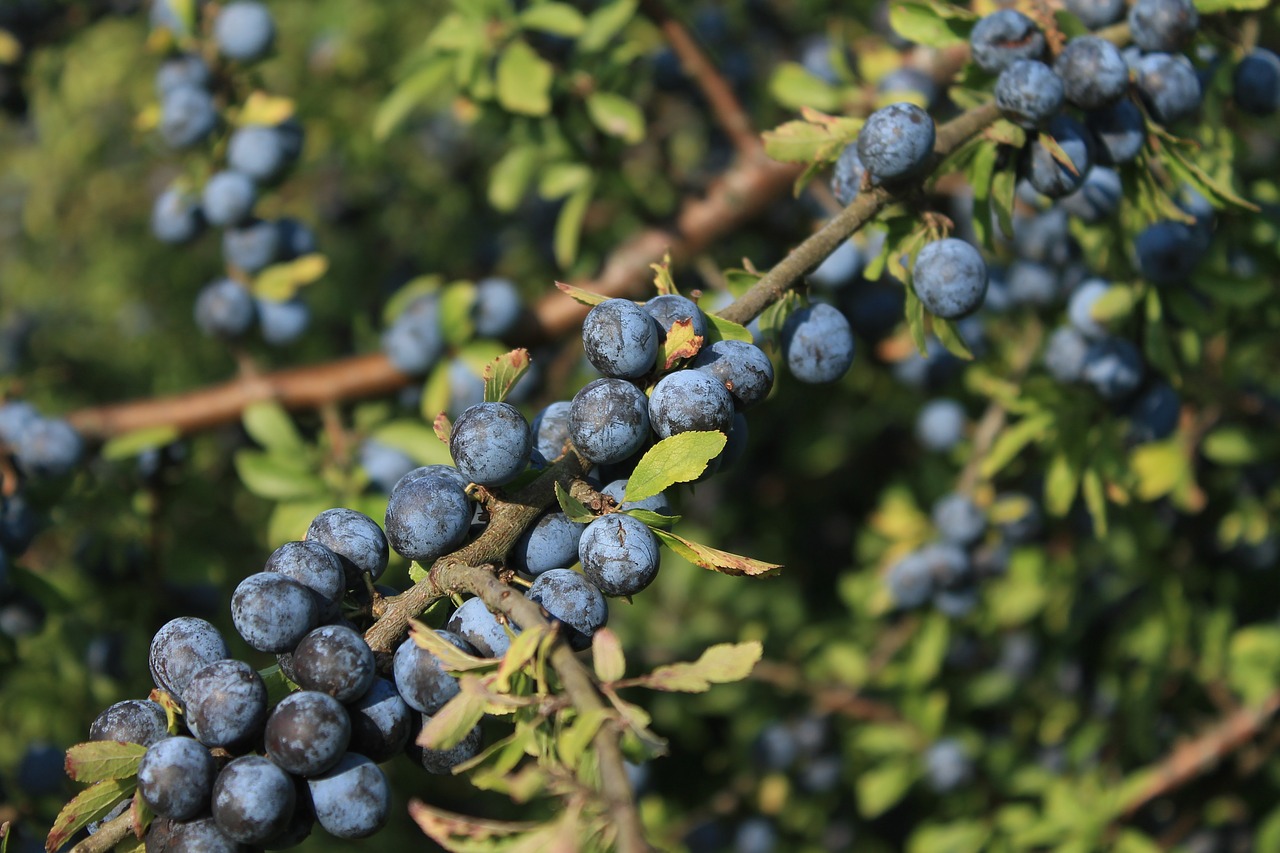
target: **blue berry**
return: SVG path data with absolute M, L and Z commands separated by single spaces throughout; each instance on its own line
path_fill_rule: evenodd
M 227 163 L 230 168 L 251 178 L 259 184 L 267 184 L 279 177 L 289 165 L 285 141 L 275 128 L 263 125 L 245 125 L 233 132 L 228 141 L 227 154 Z
M 117 741 L 137 744 L 148 747 L 169 736 L 165 711 L 158 703 L 148 700 L 124 700 L 110 706 L 95 718 L 90 728 L 90 741 Z
M 454 462 L 460 473 L 471 482 L 486 486 L 500 486 L 510 482 L 524 470 L 529 461 L 531 446 L 528 423 L 516 408 L 505 402 L 484 402 L 469 407 L 453 425 L 449 445 Z
M 282 346 L 292 343 L 304 334 L 309 326 L 311 315 L 310 309 L 304 301 L 296 297 L 285 301 L 278 301 L 270 299 L 255 299 L 255 306 L 260 332 L 264 341 L 271 346 Z
M 202 194 L 202 205 L 205 216 L 209 223 L 216 226 L 230 226 L 244 221 L 250 216 L 257 197 L 257 191 L 252 180 L 246 175 L 235 171 L 223 170 L 211 176 L 204 186 Z
M 634 385 L 622 379 L 604 378 L 589 383 L 574 396 L 569 414 L 569 430 L 574 447 L 589 463 L 602 464 L 621 462 L 639 450 L 648 436 L 650 427 L 648 397 Z M 654 322 L 645 314 L 647 320 Z
M 462 638 L 484 657 L 499 658 L 505 655 L 510 646 L 511 638 L 504 626 L 479 598 L 471 598 L 464 602 L 450 617 L 446 625 L 446 629 Z
M 391 807 L 390 786 L 383 771 L 366 756 L 348 752 L 327 772 L 308 781 L 317 822 L 330 834 L 343 839 L 365 838 L 378 832 L 389 819 Z
M 1086 125 L 1093 134 L 1095 142 L 1095 153 L 1097 162 L 1106 165 L 1117 165 L 1130 162 L 1139 154 L 1146 140 L 1145 122 L 1140 110 L 1132 101 L 1122 100 L 1109 107 L 1088 112 L 1085 116 Z
M 388 499 L 385 520 L 386 536 L 391 547 L 404 558 L 426 565 L 460 545 L 468 534 L 473 514 L 473 507 L 457 480 L 440 475 L 429 475 L 414 478 L 404 477 L 393 488 Z
M 323 625 L 308 633 L 298 644 L 292 655 L 293 680 L 302 688 L 328 694 L 343 703 L 353 702 L 366 693 L 376 678 L 375 660 L 373 653 L 361 634 L 343 625 Z
M 230 653 L 225 641 L 216 628 L 207 621 L 194 617 L 180 617 L 167 623 L 156 633 L 151 641 L 148 660 L 150 672 L 156 686 L 181 701 L 182 695 L 194 674 L 208 663 L 230 657 Z
M 980 252 L 969 244 L 956 238 L 946 238 L 925 245 L 919 252 L 912 274 L 912 286 L 928 311 L 933 315 L 947 319 L 956 319 L 969 315 L 981 307 L 987 289 L 987 269 Z
M 1119 338 L 1107 338 L 1092 343 L 1086 353 L 1081 375 L 1082 379 L 1096 390 L 1100 396 L 1109 401 L 1123 399 L 1131 395 L 1140 386 L 1144 373 L 1144 366 L 1141 354 L 1130 341 Z
M 157 197 L 153 206 L 150 223 L 153 235 L 162 242 L 172 244 L 186 243 L 198 236 L 204 228 L 204 218 L 200 208 L 198 198 L 176 187 L 170 187 Z
M 858 154 L 867 171 L 880 181 L 898 181 L 918 176 L 927 166 L 933 151 L 936 135 L 933 119 L 921 108 L 909 103 L 899 103 L 890 105 L 872 113 L 859 133 L 857 141 Z
M 195 321 L 205 334 L 226 338 L 236 338 L 247 332 L 254 319 L 254 301 L 248 290 L 233 279 L 221 279 L 204 287 L 197 296 L 194 312 Z
M 1100 279 L 1092 279 L 1083 283 L 1072 295 L 1068 305 L 1068 316 L 1072 325 L 1087 338 L 1094 339 L 1105 337 L 1108 332 L 1092 315 L 1094 306 L 1110 289 L 1110 284 Z
M 876 90 L 880 95 L 900 94 L 906 96 L 902 99 L 917 103 L 927 109 L 938 100 L 938 86 L 927 72 L 917 68 L 907 67 L 899 67 L 889 72 L 877 82 Z
M 264 4 L 250 0 L 237 0 L 223 7 L 214 22 L 213 35 L 220 53 L 228 58 L 242 62 L 252 62 L 263 58 L 271 48 L 275 37 L 275 24 Z
M 1171 52 L 1181 50 L 1194 35 L 1199 25 L 1198 14 L 1191 0 L 1136 0 L 1129 10 L 1128 17 L 1131 36 L 1138 47 L 1147 52 Z
M 966 494 L 952 493 L 942 498 L 935 503 L 932 510 L 932 517 L 940 536 L 947 542 L 963 546 L 971 545 L 980 539 L 986 527 L 986 515 Z
M 613 513 L 598 518 L 589 524 L 583 532 L 579 544 L 579 555 L 584 573 L 606 596 L 631 596 L 643 590 L 654 580 L 659 568 L 661 556 L 658 540 L 645 524 L 629 516 Z
M 484 402 L 484 383 L 482 377 L 466 359 L 459 356 L 452 359 L 448 367 L 449 395 L 448 413 L 456 419 L 470 407 Z
M 1170 125 L 1192 117 L 1198 111 L 1203 95 L 1202 86 L 1194 67 L 1185 56 L 1157 53 L 1144 56 L 1139 62 L 1137 73 L 1137 87 L 1152 117 L 1162 125 Z
M 458 681 L 440 666 L 439 659 L 432 653 L 418 646 L 410 637 L 398 647 L 393 659 L 393 673 L 397 689 L 408 706 L 416 711 L 433 714 L 459 692 Z M 469 654 L 474 651 L 462 638 L 452 632 L 437 630 L 436 634 Z
M 348 706 L 352 729 L 349 749 L 380 763 L 396 756 L 404 749 L 408 741 L 413 721 L 411 712 L 391 681 L 377 677 L 365 695 Z
M 362 442 L 358 451 L 359 462 L 375 488 L 384 493 L 389 493 L 403 476 L 417 467 L 413 459 L 403 451 L 371 438 Z
M 568 519 L 563 512 L 547 512 L 516 541 L 508 555 L 508 562 L 511 567 L 526 574 L 535 576 L 551 569 L 568 567 L 577 561 L 579 541 L 585 525 Z
M 560 622 L 567 634 L 566 638 L 572 649 L 581 650 L 590 647 L 592 635 L 608 621 L 608 607 L 601 590 L 588 578 L 569 569 L 554 569 L 537 576 L 526 593 L 526 597 L 538 604 L 556 621 Z
M 1126 8 L 1125 0 L 1065 0 L 1066 7 L 1089 29 L 1099 29 L 1115 23 L 1125 16 Z
M 357 586 L 360 573 L 369 574 L 372 580 L 380 578 L 387 566 L 389 554 L 388 542 L 382 530 L 373 519 L 359 512 L 344 508 L 334 508 L 321 513 L 312 521 L 305 539 L 315 541 L 337 554 L 343 562 L 349 588 Z
M 1051 120 L 1048 126 L 1048 134 L 1056 141 L 1071 163 L 1071 168 L 1057 160 L 1046 146 L 1042 145 L 1038 139 L 1032 141 L 1024 148 L 1023 171 L 1032 186 L 1041 193 L 1052 198 L 1060 198 L 1078 189 L 1083 183 L 1091 165 L 1091 147 L 1088 133 L 1081 124 L 1068 116 L 1060 115 Z
M 381 347 L 395 368 L 413 376 L 427 373 L 444 351 L 444 338 L 440 325 L 438 300 L 433 294 L 415 299 L 392 323 L 382 336 Z
M 1186 282 L 1200 257 L 1200 252 L 1190 227 L 1181 222 L 1167 220 L 1154 223 L 1143 230 L 1133 242 L 1140 274 L 1147 280 L 1158 286 L 1176 285 Z
M 1081 377 L 1089 344 L 1087 340 L 1077 329 L 1070 326 L 1061 326 L 1050 335 L 1044 356 L 1045 367 L 1058 382 L 1069 383 L 1079 381 Z
M 292 217 L 284 217 L 276 220 L 281 236 L 282 260 L 292 260 L 318 251 L 318 246 L 314 232 L 304 223 Z M 281 125 L 277 127 L 277 132 L 283 133 L 282 129 L 286 125 Z
M 816 286 L 830 290 L 841 289 L 855 281 L 861 274 L 865 265 L 865 261 L 859 248 L 852 240 L 845 240 L 813 270 L 807 276 L 808 280 Z
M 836 381 L 847 371 L 854 357 L 854 343 L 851 329 L 847 320 L 835 307 L 821 303 L 796 310 L 787 320 L 782 330 L 782 351 L 788 367 L 794 377 L 805 383 L 823 383 Z
M 979 599 L 977 589 L 971 586 L 954 589 L 945 589 L 936 591 L 932 599 L 932 605 L 938 612 L 951 619 L 960 619 L 972 612 L 977 606 Z
M 970 34 L 971 57 L 982 70 L 992 74 L 997 74 L 1017 59 L 1038 59 L 1044 54 L 1045 40 L 1042 32 L 1031 19 L 1019 12 L 1009 9 L 1002 9 L 984 17 L 977 22 Z
M 1004 116 L 1022 127 L 1033 128 L 1043 124 L 1060 111 L 1064 101 L 1064 83 L 1060 75 L 1043 63 L 1036 60 L 1016 60 L 1005 67 L 998 77 L 994 91 L 996 103 Z
M 530 431 L 532 439 L 531 460 L 532 465 L 537 468 L 545 467 L 561 456 L 570 439 L 569 422 L 571 403 L 567 401 L 558 401 L 548 405 L 536 415 L 530 426 Z
M 1066 100 L 1076 107 L 1087 110 L 1098 109 L 1115 103 L 1127 94 L 1129 83 L 1129 69 L 1118 48 L 1104 39 L 1094 36 L 1080 36 L 1070 40 L 1059 55 L 1053 68 L 1061 78 L 1065 91 Z
M 153 850 L 178 851 L 199 851 L 203 853 L 242 853 L 246 848 L 223 833 L 212 816 L 186 821 L 172 821 L 160 818 L 153 821 L 147 831 L 146 842 Z
M 523 309 L 519 292 L 514 283 L 504 278 L 485 278 L 476 283 L 475 302 L 472 312 L 476 331 L 479 336 L 495 338 L 505 335 L 512 329 L 518 320 Z
M 942 452 L 950 450 L 963 439 L 967 419 L 964 409 L 957 401 L 945 398 L 932 400 L 921 409 L 915 422 L 915 434 L 922 445 L 928 450 Z
M 416 734 L 412 739 L 407 752 L 409 760 L 431 773 L 441 775 L 449 775 L 457 765 L 475 756 L 480 750 L 482 739 L 482 732 L 478 724 L 455 746 L 445 749 L 426 748 L 418 745 Z M 423 714 L 416 728 L 419 733 L 431 717 Z
M 1076 252 L 1069 231 L 1069 220 L 1065 211 L 1055 207 L 1034 216 L 1014 218 L 1014 248 L 1021 259 L 1057 267 L 1064 265 L 1073 258 Z
M 963 747 L 958 741 L 949 738 L 937 741 L 926 751 L 925 758 L 926 775 L 930 785 L 936 792 L 945 793 L 954 790 L 969 780 L 973 771 L 971 759 L 967 755 Z
M 195 54 L 184 54 L 164 60 L 157 72 L 155 82 L 157 93 L 162 99 L 172 91 L 185 86 L 201 89 L 207 89 L 211 81 L 211 75 L 208 66 L 202 58 Z
M 238 748 L 247 746 L 262 733 L 267 713 L 267 691 L 264 683 L 254 668 L 242 661 L 225 659 L 211 662 L 194 673 L 182 696 L 186 709 L 185 721 L 193 736 L 207 747 Z
M 0 440 L 11 447 L 16 446 L 24 433 L 40 419 L 38 411 L 29 403 L 22 401 L 13 401 L 0 405 Z
M 856 141 L 846 146 L 836 162 L 831 185 L 833 194 L 841 205 L 848 206 L 856 199 L 864 180 L 865 169 L 858 154 L 858 145 Z
M 296 775 L 308 777 L 323 773 L 338 763 L 349 743 L 351 732 L 350 719 L 344 707 L 332 697 L 323 693 L 303 690 L 289 694 L 276 705 L 266 722 L 264 742 L 267 756 L 281 768 Z
M 1237 106 L 1245 112 L 1258 116 L 1269 116 L 1280 107 L 1280 56 L 1264 48 L 1255 48 L 1238 63 L 1233 74 L 1233 96 Z
M 187 148 L 202 142 L 217 127 L 218 115 L 212 96 L 203 89 L 188 85 L 172 89 L 162 98 L 159 128 L 162 138 L 172 148 Z
M 194 817 L 208 808 L 216 772 L 216 765 L 207 748 L 192 738 L 182 737 L 170 737 L 153 744 L 144 754 L 138 767 L 137 782 L 138 790 L 147 805 L 159 816 L 180 820 Z
M 58 477 L 69 473 L 79 461 L 83 452 L 83 441 L 73 427 L 65 420 L 54 418 L 37 418 L 23 430 L 14 449 L 16 460 L 20 468 L 29 475 L 36 477 Z
M 676 321 L 691 321 L 694 335 L 705 338 L 707 334 L 707 320 L 698 307 L 692 300 L 677 294 L 663 294 L 651 298 L 641 307 L 656 320 L 664 335 L 669 334 Z
M 905 609 L 912 609 L 922 606 L 933 595 L 933 581 L 929 564 L 918 550 L 904 556 L 891 567 L 886 576 L 886 582 L 891 596 L 898 607 Z
M 778 845 L 778 837 L 777 832 L 772 822 L 764 818 L 752 818 L 743 822 L 738 828 L 735 834 L 733 844 L 733 853 L 772 853 Z
M 1115 170 L 1097 166 L 1090 169 L 1082 186 L 1074 192 L 1060 200 L 1061 207 L 1072 215 L 1086 222 L 1095 223 L 1115 214 L 1123 197 L 1123 188 L 1120 176 Z
M 247 576 L 238 586 L 232 596 L 231 608 L 232 618 L 237 631 L 249 646 L 259 651 L 276 653 L 291 651 L 297 644 L 319 621 L 317 606 L 311 590 L 291 578 L 272 572 L 261 572 Z
M 654 368 L 663 331 L 655 319 L 646 311 L 629 300 L 616 298 L 607 300 L 593 307 L 583 322 L 582 336 L 586 355 L 591 364 L 606 377 L 625 379 L 638 378 L 648 373 Z
M 688 431 L 714 431 L 727 432 L 732 424 L 734 409 L 733 399 L 723 383 L 708 373 L 698 370 L 682 370 L 666 375 L 654 387 L 649 398 L 649 421 L 654 432 L 663 439 Z
M 224 259 L 229 266 L 237 268 L 248 274 L 253 275 L 277 261 L 281 254 L 280 232 L 276 222 L 263 220 L 251 220 L 240 225 L 226 228 L 223 233 L 222 243 Z
M 720 381 L 729 392 L 737 408 L 746 411 L 767 397 L 774 383 L 774 371 L 771 359 L 758 347 L 745 341 L 721 340 L 703 348 L 692 363 L 693 368 L 707 373 Z
M 1181 409 L 1181 400 L 1178 394 L 1167 382 L 1158 381 L 1134 398 L 1128 407 L 1127 414 L 1130 420 L 1129 438 L 1136 443 L 1144 443 L 1162 440 L 1172 435 L 1177 430 Z
M 289 774 L 262 756 L 247 755 L 230 761 L 217 776 L 212 793 L 212 815 L 219 828 L 227 837 L 244 844 L 261 844 L 269 841 L 284 831 L 292 818 L 296 803 L 295 785 Z
M 972 577 L 972 564 L 967 554 L 963 548 L 951 542 L 942 541 L 928 544 L 917 552 L 920 558 L 927 567 L 935 590 L 959 588 L 968 583 Z M 973 526 L 975 522 L 971 516 L 965 523 Z M 957 528 L 964 525 L 957 523 Z

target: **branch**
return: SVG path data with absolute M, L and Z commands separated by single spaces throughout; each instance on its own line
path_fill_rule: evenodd
M 1118 812 L 1118 821 L 1130 818 L 1141 808 L 1156 798 L 1169 794 L 1213 768 L 1223 758 L 1251 741 L 1265 728 L 1280 709 L 1280 691 L 1276 691 L 1265 698 L 1259 707 L 1245 708 L 1233 712 L 1193 739 L 1181 742 L 1163 759 L 1139 775 L 1147 781 L 1125 798 Z
M 708 102 L 716 122 L 729 138 L 739 155 L 751 158 L 758 157 L 763 151 L 761 140 L 756 133 L 748 116 L 729 84 L 686 28 L 672 16 L 662 0 L 641 0 L 640 9 L 659 26 L 686 73 L 692 78 Z
M 126 809 L 123 813 L 99 827 L 98 831 L 73 847 L 70 853 L 107 853 L 112 850 L 127 837 L 133 834 L 132 809 Z
M 794 287 L 808 271 L 814 268 L 858 230 L 872 220 L 884 207 L 905 197 L 915 191 L 916 185 L 912 184 L 892 191 L 882 186 L 861 192 L 855 200 L 822 228 L 793 250 L 735 302 L 718 314 L 741 325 L 748 322 Z M 933 168 L 1000 117 L 1000 113 L 994 104 L 986 104 L 969 110 L 939 128 L 935 144 Z

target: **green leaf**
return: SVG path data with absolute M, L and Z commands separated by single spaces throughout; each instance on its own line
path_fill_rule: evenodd
M 447 84 L 453 67 L 451 57 L 437 56 L 431 61 L 417 68 L 404 79 L 397 83 L 375 112 L 372 131 L 376 141 L 383 142 L 399 127 L 416 107 L 425 102 L 446 97 L 453 87 Z
M 555 493 L 561 510 L 569 520 L 579 523 L 589 523 L 597 517 L 583 504 L 575 498 L 558 482 L 555 485 Z
M 466 653 L 438 635 L 434 630 L 418 620 L 410 620 L 410 637 L 418 646 L 434 655 L 439 662 L 440 667 L 447 672 L 464 672 L 493 666 L 493 660 L 483 658 Z
M 578 41 L 578 48 L 585 52 L 594 52 L 603 49 L 632 19 L 635 15 L 639 0 L 614 0 L 602 5 L 589 15 L 586 28 Z
M 550 91 L 554 76 L 554 68 L 550 63 L 540 57 L 535 50 L 523 41 L 518 40 L 510 43 L 499 57 L 496 74 L 497 96 L 500 105 L 509 112 L 523 115 L 544 116 L 550 112 L 551 104 Z
M 456 281 L 445 286 L 441 292 L 439 305 L 440 327 L 443 331 L 446 342 L 453 347 L 461 346 L 471 340 L 475 333 L 474 321 L 472 314 L 476 298 L 475 286 L 470 281 Z
M 782 567 L 781 566 L 726 552 L 693 542 L 673 533 L 657 528 L 651 528 L 652 532 L 667 546 L 694 565 L 724 574 L 735 576 L 758 576 Z
M 65 770 L 72 780 L 82 783 L 90 783 L 111 779 L 126 779 L 136 775 L 139 763 L 147 748 L 138 744 L 112 741 L 93 741 L 72 746 L 66 752 Z
M 643 112 L 634 102 L 623 96 L 614 93 L 597 91 L 587 96 L 586 103 L 588 115 L 595 126 L 607 135 L 619 138 L 629 144 L 635 144 L 643 140 L 645 135 L 645 120 Z
M 996 214 L 998 227 L 1001 233 L 1012 239 L 1013 232 L 1012 217 L 1016 193 L 1016 171 L 1012 168 L 1007 168 L 996 172 L 992 179 L 991 188 L 991 202 Z
M 722 452 L 728 437 L 720 431 L 691 431 L 672 436 L 657 443 L 645 453 L 628 479 L 623 502 L 634 502 L 659 494 L 673 484 L 693 481 L 703 474 L 708 463 Z
M 136 778 L 123 779 L 109 779 L 98 782 L 79 793 L 60 810 L 46 841 L 46 850 L 51 853 L 60 849 L 82 828 L 108 814 L 115 806 L 134 792 L 136 785 Z
M 1280 629 L 1266 624 L 1241 628 L 1231 637 L 1228 655 L 1228 682 L 1234 690 L 1238 691 L 1248 704 L 1257 704 L 1267 697 L 1276 687 L 1278 682 L 1277 675 L 1280 671 Z
M 1271 0 L 1195 0 L 1194 6 L 1201 14 L 1213 14 L 1232 11 L 1255 11 L 1265 9 L 1269 4 Z
M 294 297 L 301 288 L 318 280 L 327 272 L 329 264 L 327 257 L 316 252 L 292 260 L 271 265 L 264 269 L 255 277 L 252 288 L 254 295 L 261 299 L 275 301 L 286 301 Z
M 949 352 L 958 357 L 967 360 L 973 360 L 974 357 L 955 324 L 948 320 L 936 316 L 931 318 L 931 324 L 935 334 Z
M 417 745 L 431 749 L 450 749 L 462 741 L 480 721 L 485 714 L 487 699 L 483 692 L 473 689 L 465 689 L 469 678 L 461 681 L 464 688 L 433 715 L 424 715 L 425 723 L 416 741 Z
M 914 762 L 904 758 L 883 763 L 860 774 L 855 785 L 860 815 L 867 819 L 872 819 L 882 814 L 900 801 L 915 780 L 917 773 Z
M 531 360 L 528 350 L 519 348 L 501 356 L 485 366 L 483 374 L 484 386 L 484 401 L 489 402 L 502 402 L 518 381 L 522 378 L 529 368 Z
M 134 457 L 148 450 L 160 448 L 180 438 L 181 434 L 177 428 L 169 425 L 164 425 L 132 431 L 115 437 L 105 443 L 100 452 L 102 457 L 110 461 L 117 461 Z
M 1045 477 L 1044 495 L 1046 511 L 1053 517 L 1063 518 L 1070 509 L 1078 492 L 1081 473 L 1081 467 L 1078 461 L 1065 451 L 1059 451 L 1050 460 Z
M 969 29 L 976 16 L 949 4 L 919 0 L 895 0 L 890 6 L 890 25 L 897 34 L 910 41 L 930 47 L 943 47 L 967 42 Z
M 592 637 L 593 668 L 599 681 L 606 684 L 622 679 L 625 675 L 625 659 L 621 643 L 616 633 L 606 627 L 598 629 Z
M 1188 461 L 1180 442 L 1176 440 L 1153 442 L 1136 447 L 1130 457 L 1130 466 L 1137 480 L 1136 494 L 1143 501 L 1152 501 L 1169 496 L 1189 474 Z
M 1104 489 L 1103 480 L 1097 468 L 1091 467 L 1085 470 L 1082 476 L 1082 493 L 1093 523 L 1095 535 L 1102 537 L 1106 536 L 1108 528 L 1107 506 Z
M 579 714 L 571 725 L 562 731 L 557 739 L 557 751 L 561 760 L 570 768 L 577 767 L 586 753 L 592 740 L 601 727 L 612 715 L 612 711 L 606 707 L 600 707 Z
M 246 407 L 242 415 L 242 423 L 249 436 L 258 444 L 269 451 L 292 452 L 306 451 L 306 444 L 287 411 L 277 402 L 268 400 L 254 403 Z
M 1249 464 L 1257 461 L 1262 456 L 1258 437 L 1252 435 L 1242 427 L 1234 425 L 1228 425 L 1214 429 L 1205 437 L 1201 446 L 1201 451 L 1206 458 L 1218 464 L 1232 466 Z
M 234 454 L 233 460 L 238 476 L 249 491 L 261 497 L 278 501 L 302 498 L 324 494 L 327 490 L 323 481 L 305 467 L 306 463 L 289 456 L 246 449 L 241 449 Z
M 565 268 L 569 267 L 577 258 L 582 225 L 594 191 L 594 180 L 571 195 L 561 208 L 555 227 L 554 240 L 555 256 L 558 264 Z
M 1029 444 L 1043 439 L 1054 425 L 1055 417 L 1048 413 L 1039 413 L 1025 418 L 1004 430 L 993 444 L 981 466 L 981 472 L 984 478 L 991 478 L 1006 466 Z
M 518 21 L 523 27 L 570 38 L 581 35 L 586 29 L 587 21 L 580 11 L 568 3 L 558 2 L 547 2 L 528 7 L 519 14 Z
M 754 341 L 752 333 L 744 326 L 714 314 L 705 314 L 712 327 L 709 331 L 709 344 L 718 340 L 730 340 L 750 343 Z
M 640 521 L 650 527 L 659 527 L 665 529 L 669 529 L 681 520 L 682 516 L 674 515 L 667 515 L 647 510 L 635 508 L 629 508 L 621 512 Z
M 769 83 L 769 92 L 782 107 L 795 110 L 807 106 L 826 111 L 836 110 L 842 105 L 839 90 L 813 74 L 796 62 L 783 62 L 776 69 Z
M 541 154 L 538 148 L 528 145 L 520 145 L 509 150 L 491 167 L 487 195 L 489 202 L 499 212 L 509 213 L 515 210 L 524 197 L 537 170 Z
M 550 200 L 562 198 L 586 185 L 591 181 L 592 173 L 590 167 L 582 163 L 570 162 L 552 163 L 544 169 L 539 180 L 538 191 L 542 198 Z
M 735 644 L 717 644 L 706 649 L 696 661 L 689 663 L 678 663 L 659 667 L 641 679 L 644 685 L 652 689 L 669 692 L 706 692 L 712 684 L 737 682 L 748 677 L 762 656 L 762 644 L 756 640 Z
M 418 419 L 402 418 L 379 425 L 369 434 L 373 440 L 404 452 L 420 465 L 443 464 L 450 464 L 451 460 L 446 446 L 442 445 L 432 428 Z
M 927 825 L 919 827 L 911 836 L 906 847 L 906 853 L 938 853 L 942 851 L 949 853 L 980 853 L 989 849 L 992 831 L 985 823 L 977 820 L 967 820 L 939 825 Z
M 1128 317 L 1132 312 L 1138 301 L 1139 296 L 1134 288 L 1122 286 L 1112 286 L 1102 296 L 1093 303 L 1090 310 L 1090 317 L 1096 321 L 1106 325 L 1116 323 Z
M 766 154 L 773 159 L 783 162 L 799 163 L 832 162 L 836 160 L 847 145 L 855 139 L 862 124 L 861 120 L 847 119 L 836 125 L 827 125 L 801 120 L 787 122 L 772 130 L 767 131 L 762 135 Z
M 547 627 L 535 626 L 518 633 L 511 642 L 507 651 L 503 656 L 497 671 L 493 686 L 498 692 L 505 693 L 511 691 L 511 678 L 538 654 L 540 644 L 545 640 L 551 629 Z
M 565 283 L 557 281 L 555 285 L 559 290 L 572 298 L 581 304 L 590 306 L 594 306 L 608 300 L 608 296 L 590 291 Z
M 257 672 L 267 688 L 267 707 L 273 707 L 292 692 L 295 686 L 284 673 L 279 665 L 275 664 Z
M 1090 31 L 1076 15 L 1065 9 L 1059 9 L 1054 12 L 1054 18 L 1058 27 L 1068 39 L 1091 34 Z

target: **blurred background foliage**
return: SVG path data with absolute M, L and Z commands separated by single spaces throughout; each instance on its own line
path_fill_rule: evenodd
M 905 382 L 901 330 L 860 328 L 860 357 L 840 385 L 816 391 L 785 379 L 752 418 L 749 450 L 733 470 L 678 495 L 684 536 L 787 566 L 779 578 L 755 581 L 711 575 L 669 555 L 654 587 L 610 614 L 635 667 L 694 657 L 710 643 L 760 638 L 766 657 L 755 679 L 695 696 L 644 697 L 672 753 L 643 767 L 642 809 L 658 840 L 672 849 L 757 851 L 752 839 L 775 838 L 777 850 L 1280 850 L 1280 770 L 1273 733 L 1125 821 L 1120 815 L 1141 771 L 1220 717 L 1269 697 L 1280 684 L 1275 533 L 1277 443 L 1273 442 L 1277 309 L 1272 298 L 1225 336 L 1227 385 L 1264 399 L 1243 451 L 1215 466 L 1195 461 L 1208 500 L 1194 513 L 1159 499 L 1112 507 L 1108 536 L 1099 538 L 1079 506 L 1010 549 L 1007 572 L 982 586 L 977 608 L 954 620 L 935 610 L 894 612 L 882 576 L 899 555 L 933 536 L 928 507 L 952 488 L 971 445 L 929 455 L 912 435 L 917 411 L 932 396 L 956 396 L 976 421 L 985 394 L 937 355 L 927 381 Z M 215 238 L 176 248 L 154 241 L 148 227 L 153 198 L 179 174 L 198 184 L 214 169 L 214 153 L 171 153 L 154 134 L 156 54 L 145 8 L 126 1 L 0 3 L 5 114 L 0 118 L 0 325 L 26 342 L 7 361 L 0 389 L 58 415 L 89 405 L 182 391 L 227 379 L 247 360 L 264 370 L 374 350 L 392 294 L 418 276 L 512 278 L 532 302 L 556 281 L 592 276 L 611 248 L 643 227 L 668 224 L 683 197 L 702 191 L 734 154 L 655 28 L 625 2 L 572 4 L 582 19 L 612 11 L 621 25 L 595 50 L 575 50 L 570 36 L 505 31 L 461 65 L 466 37 L 439 47 L 441 21 L 517 13 L 507 2 L 273 0 L 277 53 L 233 82 L 293 99 L 307 138 L 300 165 L 257 209 L 261 216 L 294 216 L 313 227 L 330 269 L 308 292 L 313 329 L 289 350 L 224 343 L 195 333 L 191 307 L 198 289 L 222 272 Z M 20 563 L 44 621 L 38 631 L 0 645 L 0 817 L 21 825 L 11 850 L 32 850 L 71 788 L 48 769 L 111 701 L 147 694 L 146 643 L 166 618 L 199 614 L 227 628 L 229 591 L 317 508 L 341 503 L 380 515 L 384 499 L 360 468 L 353 448 L 388 423 L 417 424 L 403 443 L 428 462 L 417 396 L 410 394 L 343 408 L 341 447 L 313 412 L 297 416 L 321 487 L 283 517 L 272 498 L 244 488 L 234 454 L 255 445 L 243 428 L 220 429 L 183 441 L 181 459 L 143 477 L 134 459 L 91 461 L 66 482 L 35 489 L 43 529 Z M 739 93 L 758 128 L 774 127 L 805 102 L 837 113 L 898 61 L 875 4 L 793 0 L 694 4 L 678 12 Z M 819 200 L 779 198 L 764 216 L 716 244 L 675 277 L 682 290 L 725 290 L 722 268 L 772 265 L 825 214 Z M 393 766 L 396 795 L 495 817 L 530 813 L 467 785 Z M 573 335 L 534 355 L 548 366 L 525 411 L 568 396 L 586 379 Z M 544 110 L 528 91 L 503 103 L 500 54 L 517 41 L 553 70 Z M 1262 252 L 1264 293 L 1275 294 L 1274 212 L 1231 220 L 1220 229 Z M 986 331 L 983 362 L 1008 373 L 1034 317 L 994 318 Z M 810 38 L 855 46 L 856 61 L 823 85 L 795 69 Z M 1276 203 L 1274 134 L 1268 151 L 1253 128 L 1242 178 L 1255 199 Z M 399 807 L 393 828 L 359 845 L 315 835 L 302 849 L 396 849 L 425 843 Z M 1017 460 L 998 477 L 999 492 L 1041 495 L 1044 459 Z M 1187 397 L 1192 407 L 1213 406 L 1218 388 L 1201 382 Z M 997 490 L 982 485 L 978 501 L 992 506 Z M 407 585 L 403 563 L 385 581 Z M 1249 532 L 1222 541 L 1223 524 Z

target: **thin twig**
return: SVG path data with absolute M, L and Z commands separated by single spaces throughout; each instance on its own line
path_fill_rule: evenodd
M 70 853 L 106 853 L 114 848 L 133 832 L 133 821 L 131 809 L 126 809 L 123 813 L 99 827 L 98 831 L 79 843 L 72 849 Z
M 727 81 L 682 23 L 674 18 L 662 0 L 641 0 L 640 8 L 662 31 L 672 50 L 679 59 L 684 70 L 694 81 L 706 99 L 717 124 L 729 138 L 739 155 L 757 158 L 762 152 L 762 142 L 753 127 L 750 119 Z

